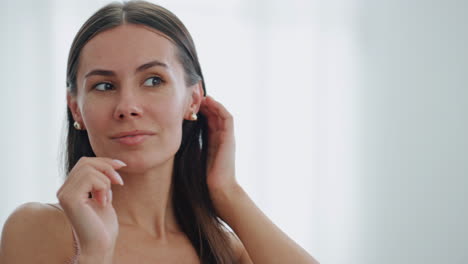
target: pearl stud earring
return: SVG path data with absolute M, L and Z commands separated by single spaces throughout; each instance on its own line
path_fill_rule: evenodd
M 193 121 L 196 121 L 198 118 L 196 113 L 194 112 L 193 111 L 191 117 Z
M 76 130 L 81 130 L 81 126 L 76 120 L 73 125 Z

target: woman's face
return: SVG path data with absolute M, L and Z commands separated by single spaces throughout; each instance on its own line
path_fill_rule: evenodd
M 153 29 L 144 26 L 127 24 L 100 33 L 89 41 L 84 47 L 81 52 L 77 76 L 77 96 L 68 95 L 67 100 L 74 117 L 87 132 L 93 150 L 97 156 L 122 160 L 128 165 L 127 170 L 141 172 L 172 160 L 180 146 L 182 133 L 182 124 L 184 119 L 190 119 L 192 112 L 197 113 L 202 99 L 202 92 L 200 83 L 188 88 L 185 82 L 183 68 L 176 56 L 176 47 L 165 35 Z M 123 137 L 127 133 L 134 134 L 135 131 L 142 131 L 146 135 Z

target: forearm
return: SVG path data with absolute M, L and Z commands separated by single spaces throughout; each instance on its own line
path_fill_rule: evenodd
M 218 212 L 223 220 L 231 227 L 240 239 L 247 251 L 254 264 L 286 263 L 305 264 L 314 264 L 318 263 L 315 259 L 277 227 L 255 204 L 241 187 L 238 186 L 227 192 L 225 191 L 218 191 L 215 196 L 214 202 L 218 205 L 217 208 L 221 208 Z

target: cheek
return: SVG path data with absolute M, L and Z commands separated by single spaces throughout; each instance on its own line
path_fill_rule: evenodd
M 102 102 L 98 103 L 87 102 L 82 105 L 82 111 L 83 121 L 85 125 L 90 143 L 92 148 L 95 153 L 99 156 L 101 143 L 103 135 L 106 136 L 106 132 L 108 132 L 108 128 L 109 114 L 106 110 L 106 108 Z
M 99 127 L 104 125 L 106 119 L 109 119 L 109 113 L 106 112 L 106 108 L 102 102 L 99 103 L 87 102 L 85 103 L 84 103 L 81 110 L 83 118 L 83 121 L 88 131 L 88 133 L 93 131 L 95 130 L 99 130 Z
M 181 135 L 182 127 L 182 123 L 184 115 L 183 105 L 180 100 L 175 100 L 171 101 L 167 101 L 159 106 L 159 117 L 155 120 L 160 122 L 161 128 L 165 130 L 165 133 L 173 134 L 173 136 L 177 136 Z
M 158 116 L 154 120 L 157 124 L 161 130 L 163 137 L 163 141 L 167 143 L 168 151 L 175 153 L 179 149 L 182 139 L 182 125 L 184 117 L 184 102 L 179 98 L 177 99 L 169 100 L 165 101 L 157 106 L 158 110 Z

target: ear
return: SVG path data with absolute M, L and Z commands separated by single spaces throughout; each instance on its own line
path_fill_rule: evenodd
M 185 118 L 191 121 L 191 117 L 192 113 L 193 113 L 197 114 L 199 110 L 201 104 L 203 100 L 203 93 L 202 82 L 200 81 L 190 87 L 189 88 L 189 94 L 188 103 L 188 107 L 185 114 Z
M 67 104 L 73 116 L 73 119 L 80 124 L 83 129 L 85 129 L 84 123 L 81 114 L 80 109 L 79 109 L 77 100 L 76 96 L 71 95 L 70 92 L 67 92 Z

